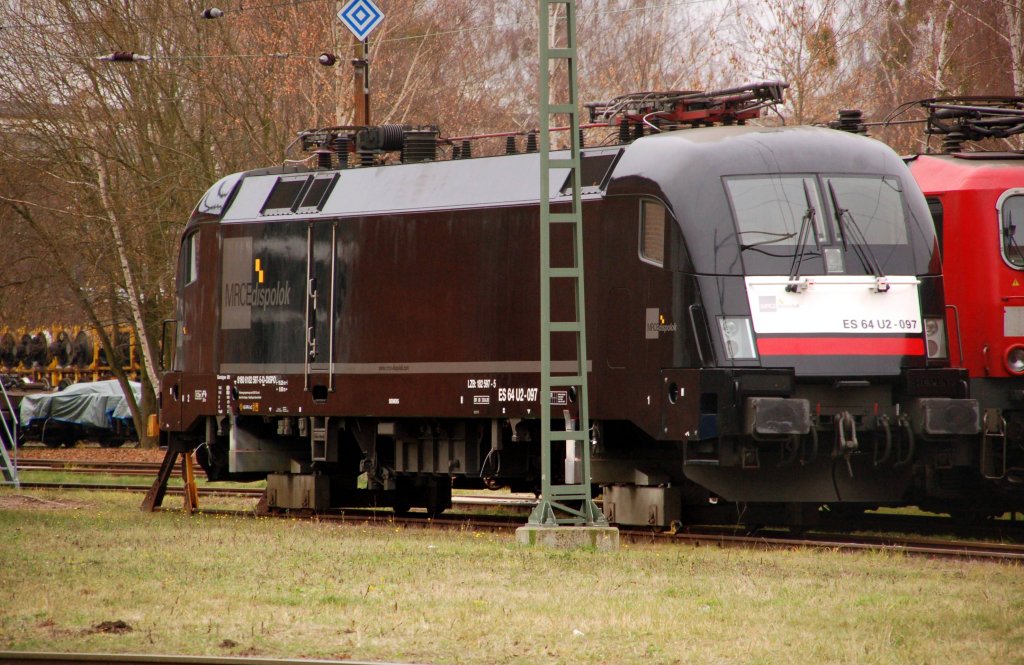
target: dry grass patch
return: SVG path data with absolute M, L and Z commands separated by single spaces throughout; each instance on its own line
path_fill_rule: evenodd
M 64 510 L 81 508 L 88 504 L 76 501 L 45 499 L 35 495 L 14 493 L 7 492 L 0 495 L 0 510 Z
M 87 508 L 71 511 L 0 510 L 0 555 L 5 563 L 0 594 L 0 648 L 366 659 L 448 663 L 1003 663 L 1024 662 L 1024 573 L 1019 566 L 913 559 L 887 554 L 843 554 L 816 551 L 764 552 L 664 546 L 626 546 L 617 553 L 519 548 L 511 534 L 423 531 L 368 524 L 339 525 L 292 520 L 188 516 L 170 510 L 153 515 L 137 511 L 139 497 L 90 493 Z M 121 621 L 132 630 L 106 633 L 95 626 Z M 68 493 L 41 497 L 56 500 L 85 496 Z

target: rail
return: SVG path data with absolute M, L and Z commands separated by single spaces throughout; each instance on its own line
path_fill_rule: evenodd
M 0 395 L 3 401 L 0 405 L 0 484 L 11 484 L 16 488 L 20 487 L 17 464 L 18 424 L 17 415 L 4 385 L 0 380 Z M 12 452 L 14 460 L 8 453 L 8 446 Z
M 0 651 L 0 665 L 81 665 L 86 663 L 96 665 L 152 665 L 156 664 L 165 665 L 389 665 L 381 661 L 335 660 L 300 660 L 265 658 L 170 655 L 82 653 L 10 652 Z
M 653 530 L 649 527 L 621 527 L 621 537 L 629 542 L 645 544 L 672 543 L 706 546 L 763 549 L 814 549 L 841 552 L 882 551 L 909 556 L 993 561 L 1018 565 L 1024 562 L 1024 545 L 1019 541 L 1023 533 L 1017 522 L 963 530 L 952 525 L 948 518 L 933 516 L 910 517 L 894 515 L 877 515 L 863 521 L 822 524 L 820 528 L 795 537 L 788 531 L 777 529 L 762 529 L 751 533 L 744 527 L 736 525 L 691 525 L 665 530 Z M 265 513 L 258 510 L 205 509 L 197 512 L 208 515 L 243 518 L 257 516 L 292 518 L 299 516 L 326 522 L 378 522 L 412 528 L 465 529 L 468 523 L 480 530 L 507 531 L 523 525 L 523 516 L 537 504 L 533 497 L 519 495 L 506 497 L 453 496 L 453 504 L 460 505 L 465 512 L 446 514 L 430 518 L 422 514 L 396 515 L 389 510 L 355 508 L 322 512 L 290 511 Z M 129 486 L 58 483 L 23 483 L 25 489 L 69 489 L 144 492 L 148 486 Z M 207 488 L 203 494 L 256 498 L 262 495 L 263 490 L 246 488 Z M 181 495 L 184 488 L 170 487 L 167 493 Z M 477 511 L 502 508 L 502 513 Z M 0 655 L 0 665 L 6 663 Z

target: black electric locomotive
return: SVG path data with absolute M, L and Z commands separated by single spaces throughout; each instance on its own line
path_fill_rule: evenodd
M 778 86 L 751 86 L 745 95 L 692 93 L 631 96 L 590 108 L 597 122 L 611 127 L 611 144 L 582 150 L 585 279 L 593 483 L 603 488 L 603 509 L 613 522 L 664 526 L 718 504 L 804 515 L 828 504 L 913 504 L 926 500 L 933 471 L 968 463 L 964 436 L 979 433 L 978 405 L 968 397 L 964 371 L 949 368 L 945 336 L 943 287 L 935 233 L 924 197 L 903 162 L 879 141 L 824 128 L 747 126 Z M 160 427 L 166 442 L 180 450 L 194 450 L 211 479 L 267 477 L 270 507 L 311 509 L 369 504 L 440 511 L 449 507 L 452 487 L 540 488 L 539 399 L 564 403 L 572 395 L 539 395 L 539 156 L 510 139 L 508 155 L 438 160 L 436 131 L 387 126 L 311 132 L 320 147 L 316 166 L 271 168 L 226 176 L 198 204 L 182 236 L 173 363 L 161 382 Z M 555 173 L 550 188 L 571 200 L 564 173 Z M 555 366 L 572 351 L 554 347 Z M 555 290 L 556 304 L 573 296 Z

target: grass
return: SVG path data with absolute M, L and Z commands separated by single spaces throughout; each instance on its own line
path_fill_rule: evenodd
M 441 663 L 1024 663 L 1024 570 L 1019 566 L 906 558 L 893 554 L 816 551 L 764 552 L 691 547 L 625 546 L 618 552 L 563 551 L 518 547 L 510 534 L 405 530 L 392 525 L 336 524 L 281 519 L 190 516 L 170 510 L 151 515 L 138 512 L 139 497 L 110 493 L 38 493 L 32 496 L 76 503 L 77 508 L 49 510 L 0 509 L 0 649 L 340 658 Z M 131 632 L 104 632 L 102 623 L 128 623 Z M 15 493 L 0 490 L 0 506 Z

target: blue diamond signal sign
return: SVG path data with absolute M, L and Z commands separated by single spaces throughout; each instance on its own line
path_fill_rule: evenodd
M 383 13 L 372 0 L 350 0 L 338 13 L 339 20 L 360 40 L 364 40 L 369 33 L 383 20 Z

